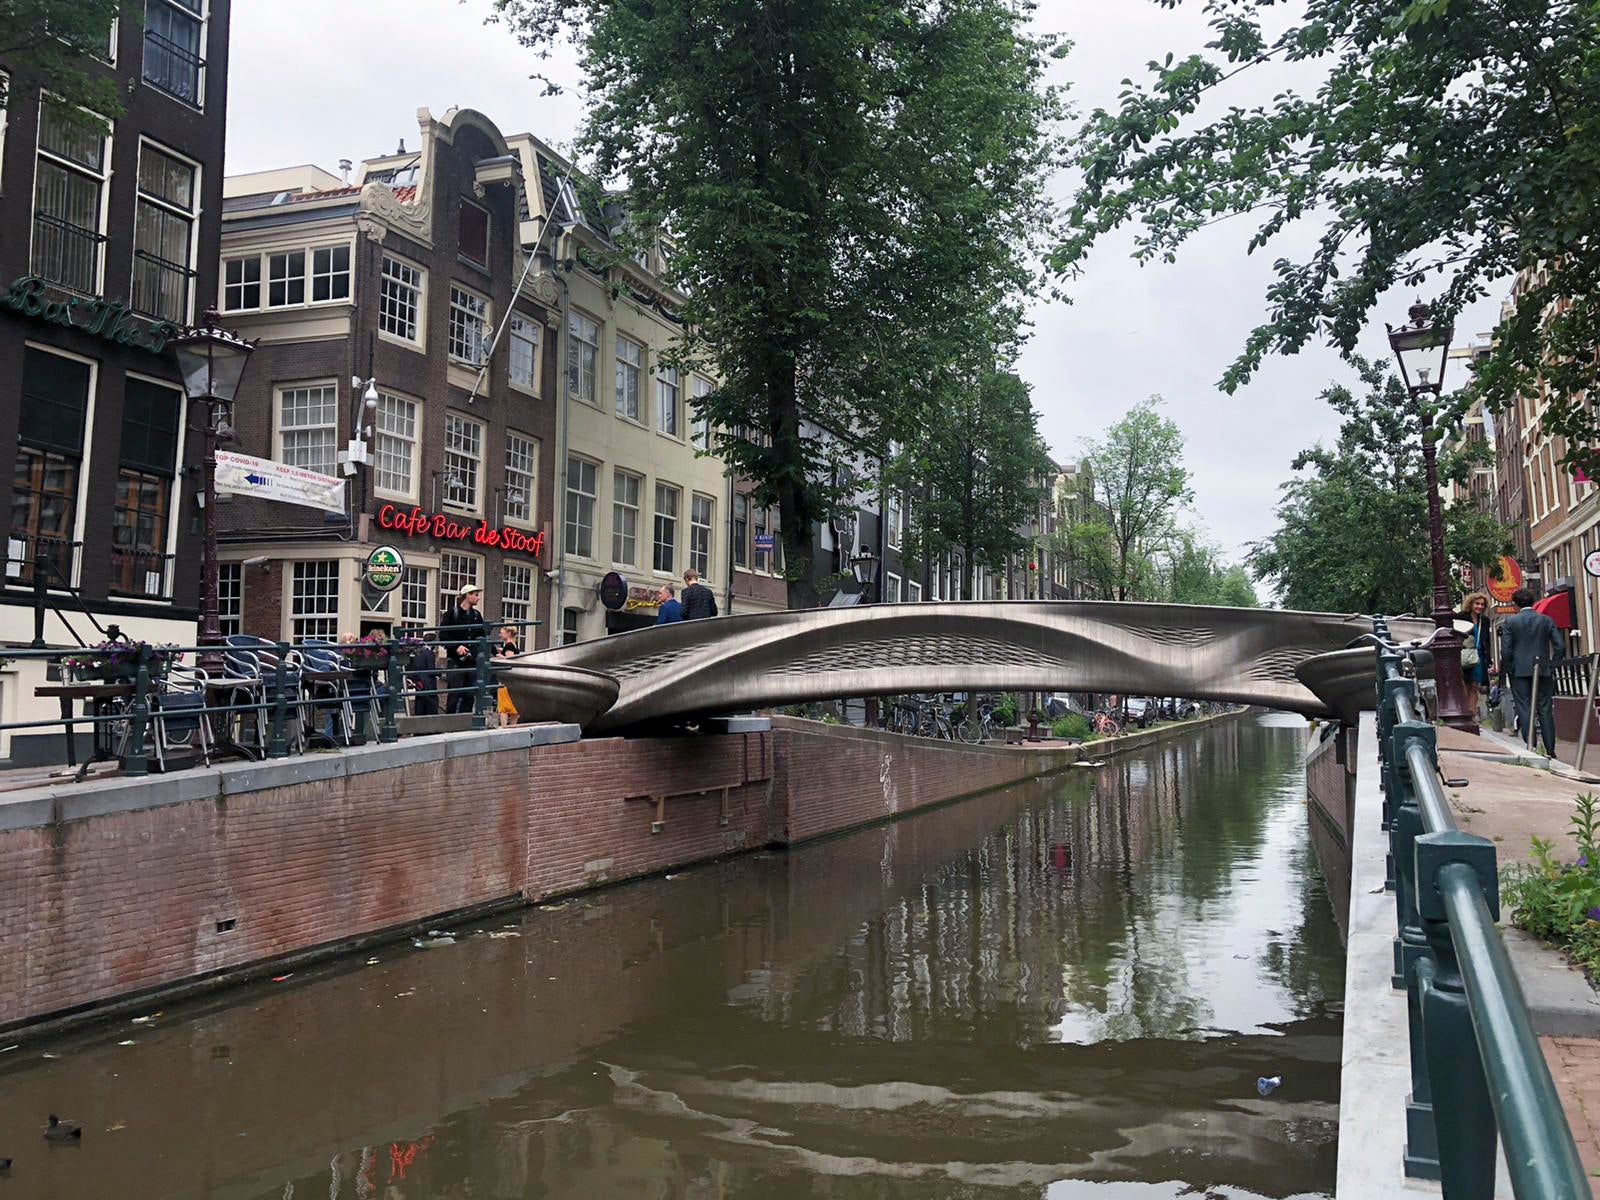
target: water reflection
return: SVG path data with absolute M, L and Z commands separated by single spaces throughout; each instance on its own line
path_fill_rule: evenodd
M 1331 918 L 1305 844 L 1300 723 L 1267 719 L 1208 730 L 1127 758 L 784 855 L 757 856 L 533 911 L 436 950 L 397 950 L 133 1027 L 123 1026 L 0 1067 L 0 1154 L 17 1154 L 10 1195 L 413 1200 L 428 1197 L 1062 1197 L 1291 1196 L 1332 1190 L 1343 967 Z M 86 1122 L 83 1147 L 47 1154 L 32 1128 L 51 1110 Z M 1281 1073 L 1284 1088 L 1262 1100 L 1254 1077 Z

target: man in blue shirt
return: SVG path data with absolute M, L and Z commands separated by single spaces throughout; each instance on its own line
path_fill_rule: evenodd
M 661 587 L 659 595 L 658 625 L 680 622 L 685 619 L 681 604 L 674 596 L 672 585 L 668 584 Z

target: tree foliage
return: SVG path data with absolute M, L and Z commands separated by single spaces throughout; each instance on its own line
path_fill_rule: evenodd
M 1178 529 L 1170 540 L 1164 552 L 1156 557 L 1150 594 L 1138 598 L 1185 604 L 1258 607 L 1259 601 L 1246 569 L 1242 565 L 1226 563 L 1217 548 L 1192 529 Z
M 1206 53 L 1151 63 L 1145 86 L 1128 85 L 1115 112 L 1096 111 L 1075 138 L 1074 159 L 1085 175 L 1071 210 L 1073 232 L 1053 258 L 1061 272 L 1075 273 L 1100 235 L 1129 223 L 1138 224 L 1137 258 L 1170 261 L 1193 233 L 1231 215 L 1257 216 L 1252 252 L 1292 225 L 1309 223 L 1322 232 L 1305 261 L 1277 258 L 1267 298 L 1269 313 L 1221 379 L 1227 391 L 1246 381 L 1268 353 L 1294 353 L 1317 337 L 1352 355 L 1378 300 L 1395 284 L 1418 289 L 1442 321 L 1524 271 L 1513 311 L 1475 381 L 1494 410 L 1535 389 L 1542 371 L 1554 402 L 1543 422 L 1579 447 L 1600 447 L 1600 424 L 1582 396 L 1600 386 L 1600 230 L 1594 198 L 1600 190 L 1600 4 L 1586 0 L 1308 0 L 1291 20 L 1275 0 L 1204 0 L 1215 36 Z M 1268 62 L 1302 63 L 1321 83 L 1313 91 L 1285 90 L 1264 107 L 1228 107 L 1208 121 L 1196 115 L 1225 103 L 1227 82 Z M 1593 473 L 1600 449 L 1583 449 L 1577 456 Z M 1273 37 L 1263 29 L 1264 17 L 1287 26 Z
M 1012 555 L 1025 552 L 1031 543 L 1019 530 L 1035 518 L 1048 489 L 1052 465 L 1038 432 L 1028 385 L 1011 372 L 988 371 L 976 385 L 954 386 L 939 405 L 939 418 L 897 456 L 888 472 L 888 485 L 911 499 L 904 552 L 912 558 L 935 559 L 956 550 L 964 562 L 963 599 L 971 599 L 975 566 L 999 567 Z
M 1344 417 L 1335 447 L 1306 450 L 1294 459 L 1294 470 L 1307 472 L 1283 485 L 1276 532 L 1251 547 L 1249 561 L 1256 578 L 1273 583 L 1285 608 L 1371 614 L 1427 611 L 1432 584 L 1424 461 L 1418 413 L 1399 381 L 1382 366 L 1355 359 L 1365 391 L 1360 397 L 1342 385 L 1331 386 L 1322 396 Z M 1463 502 L 1445 509 L 1446 551 L 1452 561 L 1486 565 L 1511 548 L 1507 532 L 1493 517 Z M 1440 455 L 1440 480 L 1462 481 L 1484 452 Z
M 1103 595 L 1121 600 L 1137 598 L 1150 582 L 1153 556 L 1168 545 L 1175 533 L 1177 513 L 1192 500 L 1188 471 L 1183 465 L 1183 436 L 1174 422 L 1160 414 L 1161 398 L 1154 396 L 1136 406 L 1109 428 L 1102 439 L 1086 443 L 1083 457 L 1090 493 L 1087 518 L 1069 533 L 1073 550 L 1082 554 L 1091 571 L 1102 575 Z
M 78 111 L 86 108 L 101 119 L 116 119 L 123 111 L 114 75 L 108 70 L 96 70 L 94 60 L 107 58 L 112 20 L 140 22 L 143 6 L 131 0 L 0 0 L 0 60 L 13 71 L 21 69 L 46 86 L 52 96 L 63 102 L 59 110 L 66 123 L 88 128 L 98 122 Z M 0 107 L 10 106 L 12 79 L 0 73 Z
M 784 0 L 495 0 L 496 12 L 526 44 L 548 55 L 567 37 L 576 42 L 590 105 L 579 139 L 597 178 L 623 184 L 632 228 L 669 234 L 668 278 L 687 296 L 678 365 L 699 365 L 721 382 L 695 409 L 717 429 L 715 451 L 757 484 L 756 503 L 778 505 L 793 607 L 812 606 L 813 526 L 846 499 L 829 481 L 826 444 L 801 440 L 805 416 L 886 450 L 890 441 L 910 442 L 927 422 L 931 398 L 989 367 L 1015 343 L 1053 211 L 1044 185 L 1055 153 L 1060 97 L 1041 82 L 1053 45 L 1028 33 L 1028 7 L 1001 0 L 823 0 L 799 6 Z

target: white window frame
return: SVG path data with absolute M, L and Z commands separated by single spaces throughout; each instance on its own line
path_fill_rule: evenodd
M 577 309 L 569 309 L 566 335 L 568 342 L 568 377 L 564 385 L 573 398 L 594 407 L 599 407 L 598 390 L 598 366 L 604 334 L 602 322 Z M 574 345 L 593 346 L 593 364 L 588 376 L 588 389 L 586 395 L 581 385 L 584 375 L 574 351 Z M 582 323 L 594 329 L 594 342 L 575 336 Z
M 294 309 L 314 308 L 318 309 L 354 305 L 356 297 L 355 249 L 353 238 L 274 247 L 251 253 L 221 255 L 219 297 L 222 312 L 275 312 Z M 348 264 L 343 272 L 329 274 L 326 278 L 335 279 L 342 274 L 346 281 L 346 295 L 314 301 L 316 256 L 319 251 L 333 251 L 341 248 L 346 249 Z M 228 301 L 228 266 L 236 262 L 246 261 L 256 257 L 259 289 L 255 306 L 230 307 Z M 285 274 L 281 280 L 285 285 L 285 303 L 271 303 L 271 288 L 275 278 L 272 273 L 272 260 L 279 257 L 287 258 L 301 254 L 301 271 L 297 274 Z M 289 285 L 299 283 L 301 299 L 297 301 L 287 299 Z
M 682 390 L 679 373 L 676 369 L 662 368 L 656 372 L 655 423 L 656 431 L 663 436 L 679 441 L 683 440 Z M 666 428 L 666 421 L 669 413 L 673 428 Z
M 338 415 L 340 399 L 337 381 L 330 379 L 315 379 L 275 384 L 273 391 L 273 435 L 274 457 L 280 463 L 290 462 L 285 450 L 285 432 L 301 432 L 324 429 L 330 430 L 330 452 L 332 456 L 328 471 L 322 473 L 331 478 L 338 478 Z M 331 422 L 313 425 L 286 427 L 284 421 L 284 396 L 290 392 L 308 391 L 313 389 L 329 389 L 333 392 Z M 316 471 L 316 467 L 306 467 L 299 463 L 293 463 L 303 469 Z
M 449 360 L 480 369 L 488 359 L 488 338 L 491 331 L 492 307 L 488 298 L 475 290 L 452 280 L 449 287 L 446 349 Z M 476 330 L 469 328 L 472 323 L 476 324 Z
M 94 439 L 91 435 L 95 427 L 101 364 L 95 359 L 37 341 L 24 341 L 24 353 L 30 349 L 74 361 L 88 368 L 88 391 L 85 404 L 85 433 L 80 453 L 74 520 L 71 538 L 79 549 L 72 556 L 72 575 L 70 586 L 75 589 L 81 586 L 83 561 L 82 549 L 88 519 L 86 499 L 94 454 Z M 64 590 L 58 582 L 52 580 L 47 590 L 55 594 Z M 180 423 L 180 440 L 184 433 L 184 426 Z M 173 504 L 175 514 L 179 505 Z M 182 448 L 180 441 L 180 464 Z
M 484 206 L 462 196 L 457 213 L 457 235 L 458 257 L 461 261 L 471 266 L 486 270 L 490 267 L 492 251 L 492 221 L 490 211 Z M 483 219 L 484 233 L 484 257 L 481 261 L 470 256 L 460 247 L 459 237 L 460 231 L 460 213 L 469 207 L 480 213 Z
M 141 50 L 138 83 L 148 84 L 154 91 L 170 100 L 193 110 L 204 112 L 207 83 L 208 61 L 210 5 L 208 0 L 201 0 L 199 13 L 182 4 L 167 0 L 146 0 L 146 21 L 140 26 L 141 32 L 140 40 Z M 197 54 L 198 60 L 195 79 L 195 98 L 191 101 L 147 79 L 144 72 L 147 53 L 148 12 L 151 4 L 163 4 L 198 22 Z
M 127 371 L 124 380 L 137 380 L 162 388 L 175 394 L 177 401 L 178 422 L 176 432 L 174 471 L 168 483 L 167 514 L 167 526 L 163 540 L 163 554 L 174 565 L 164 573 L 164 591 L 159 595 L 144 597 L 120 596 L 123 601 L 167 603 L 171 600 L 175 581 L 180 523 L 184 457 L 186 449 L 189 424 L 187 418 L 187 401 L 182 387 L 171 380 L 135 371 Z M 86 431 L 93 428 L 92 424 L 86 424 Z
M 346 560 L 336 558 L 292 560 L 289 571 L 285 573 L 291 642 L 300 643 L 310 638 L 337 642 L 341 617 L 341 573 Z M 302 600 L 331 598 L 333 611 L 302 611 L 299 604 Z M 307 571 L 307 583 L 331 585 L 331 591 L 300 591 L 301 569 L 316 568 L 314 580 Z M 302 629 L 302 623 L 327 622 L 322 630 L 313 631 Z
M 372 415 L 373 443 L 372 475 L 374 495 L 416 503 L 419 499 L 421 468 L 421 446 L 425 403 L 419 399 L 390 389 L 381 389 L 378 406 Z M 409 470 L 407 486 L 403 491 L 383 486 L 379 462 L 380 440 L 391 439 L 409 444 Z M 389 404 L 410 405 L 412 433 L 409 438 L 384 429 L 381 423 Z
M 218 569 L 218 614 L 223 636 L 245 632 L 243 627 L 245 580 L 246 570 L 242 562 L 220 562 Z
M 679 536 L 683 523 L 682 503 L 683 489 L 671 483 L 659 480 L 654 483 L 652 518 L 652 570 L 655 574 L 671 578 L 677 574 L 679 561 L 678 550 L 681 540 Z M 674 497 L 671 514 L 663 511 L 662 499 L 668 495 Z M 662 547 L 668 548 L 668 564 L 664 567 L 659 565 Z M 671 539 L 665 542 L 662 536 L 665 522 L 670 522 Z
M 883 603 L 896 603 L 900 602 L 901 593 L 902 577 L 894 572 L 888 572 L 884 574 L 883 593 Z
M 443 486 L 440 499 L 440 507 L 478 515 L 482 514 L 486 471 L 485 450 L 488 429 L 484 422 L 454 410 L 447 410 L 445 414 L 444 438 L 442 442 Z M 452 464 L 456 460 L 471 463 L 471 474 L 462 476 L 463 482 L 470 481 L 470 498 L 465 500 L 454 498 L 458 491 L 451 478 L 456 472 Z M 452 444 L 453 437 L 458 439 L 468 430 L 475 431 L 476 454 L 472 454 L 465 445 Z
M 139 270 L 138 213 L 140 205 L 148 203 L 153 207 L 179 217 L 188 223 L 188 263 L 184 266 L 187 276 L 181 313 L 175 318 L 162 314 L 146 313 L 159 319 L 171 320 L 178 324 L 192 324 L 195 305 L 195 288 L 198 272 L 200 204 L 203 175 L 202 163 L 154 139 L 141 135 L 138 140 L 139 159 L 135 173 L 135 209 L 133 247 L 131 252 L 133 278 L 137 278 Z M 177 161 L 190 168 L 192 172 L 190 208 L 186 210 L 163 198 L 145 192 L 140 182 L 146 147 Z
M 616 467 L 613 472 L 612 553 L 613 565 L 634 568 L 638 566 L 639 531 L 642 518 L 642 508 L 645 480 L 641 475 Z M 631 504 L 625 502 L 619 495 L 625 481 L 631 482 L 634 486 Z M 619 553 L 623 548 L 620 541 L 625 537 L 633 542 L 633 551 L 630 556 Z M 622 531 L 624 513 L 632 513 L 631 532 L 625 535 Z
M 220 311 L 226 313 L 259 311 L 262 306 L 262 298 L 265 282 L 262 277 L 263 261 L 261 254 L 224 256 L 221 263 L 221 282 Z M 250 287 L 255 287 L 255 303 L 233 305 L 229 298 L 229 288 L 238 288 L 241 292 Z M 236 285 L 228 280 L 229 268 L 235 264 L 241 265 L 240 280 Z M 255 273 L 254 280 L 247 279 L 245 269 L 253 265 Z
M 522 312 L 512 312 L 507 328 L 509 349 L 507 376 L 511 386 L 538 396 L 541 370 L 542 330 L 538 321 Z M 525 353 L 528 363 L 527 379 L 519 378 L 518 367 L 519 357 Z
M 537 501 L 539 440 L 518 430 L 507 430 L 506 438 L 504 491 L 502 495 L 502 520 L 507 523 L 531 527 L 536 524 L 538 514 Z M 514 486 L 522 490 L 524 497 L 521 513 L 513 513 L 511 493 Z
M 501 567 L 501 590 L 500 619 L 502 623 L 530 621 L 534 619 L 537 583 L 534 564 L 530 562 L 504 562 Z M 533 627 L 519 624 L 515 629 L 518 639 L 521 643 L 533 633 Z M 513 615 L 512 606 L 516 606 L 520 615 Z M 531 649 L 529 645 L 523 643 L 523 650 Z
M 702 579 L 710 578 L 712 573 L 715 545 L 716 502 L 712 496 L 697 492 L 690 495 L 689 536 L 687 547 L 687 565 L 698 573 Z M 703 501 L 708 515 L 704 524 L 696 519 L 696 509 Z M 704 543 L 703 553 L 696 546 L 703 536 Z
M 407 565 L 399 588 L 400 600 L 399 624 L 402 629 L 429 629 L 435 625 L 436 615 L 432 607 L 433 586 L 432 581 L 432 568 L 420 565 Z M 420 599 L 421 611 L 418 616 L 416 606 Z
M 647 402 L 643 387 L 645 377 L 646 348 L 642 342 L 620 333 L 616 336 L 614 358 L 616 391 L 615 402 L 615 415 L 623 420 L 642 425 L 644 421 Z M 632 384 L 632 412 L 628 411 L 625 402 L 625 381 Z M 625 349 L 636 352 L 635 359 L 625 356 Z
M 922 587 L 919 581 L 907 580 L 905 583 L 905 602 L 917 603 L 922 601 Z
M 378 337 L 409 348 L 422 349 L 426 343 L 427 294 L 428 272 L 424 267 L 400 256 L 383 251 L 380 263 Z M 412 337 L 384 328 L 386 291 L 391 284 L 397 289 L 412 290 L 411 311 Z M 398 272 L 391 274 L 388 268 L 391 263 L 402 271 L 409 272 L 415 277 L 409 282 L 402 278 Z
M 691 442 L 695 449 L 707 453 L 711 452 L 711 421 L 697 412 L 693 420 Z M 699 375 L 693 375 L 691 383 L 691 390 L 694 398 L 698 399 L 710 394 L 715 388 L 711 381 Z
M 44 147 L 42 141 L 45 108 L 51 103 L 62 104 L 61 100 L 41 90 L 37 113 L 35 146 L 29 222 L 29 274 L 42 275 L 35 260 L 38 207 L 38 178 L 40 161 L 46 161 L 66 171 L 97 180 L 99 190 L 97 223 L 93 232 L 97 238 L 93 286 L 81 294 L 99 296 L 104 290 L 112 157 L 115 149 L 115 123 L 106 119 L 107 132 L 102 136 L 102 158 L 98 172 L 72 159 Z M 74 290 L 56 281 L 50 280 L 68 291 Z
M 447 613 L 459 598 L 459 588 L 468 582 L 482 592 L 484 580 L 484 556 L 453 550 L 441 550 L 438 580 L 440 600 L 439 609 L 441 614 Z M 460 568 L 469 567 L 470 571 Z
M 899 495 L 892 491 L 888 495 L 886 509 L 887 547 L 897 551 L 902 545 L 902 531 L 905 518 L 905 508 Z
M 351 302 L 354 280 L 353 257 L 355 248 L 349 243 L 341 242 L 315 246 L 308 249 L 306 262 L 307 276 L 307 306 L 319 306 Z M 317 280 L 327 278 L 330 295 L 321 300 L 315 298 Z M 325 273 L 319 273 L 316 261 L 318 255 L 326 252 L 329 257 L 329 270 Z M 334 257 L 341 248 L 345 253 L 345 263 L 342 272 L 333 268 Z M 334 283 L 342 274 L 344 281 L 344 295 L 333 295 Z
M 594 561 L 595 540 L 598 535 L 597 525 L 598 503 L 598 482 L 601 471 L 600 464 L 594 460 L 578 454 L 568 454 L 563 477 L 563 549 L 567 556 Z M 589 502 L 589 517 L 587 527 L 589 544 L 587 550 L 578 549 L 576 540 L 568 536 L 575 531 L 580 531 L 585 527 L 575 519 L 575 511 L 581 511 L 581 502 L 584 498 Z M 591 490 L 586 491 L 572 487 L 572 468 L 575 463 L 587 467 L 592 471 Z

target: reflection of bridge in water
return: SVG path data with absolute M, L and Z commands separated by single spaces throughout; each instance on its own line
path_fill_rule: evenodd
M 1171 695 L 1256 705 L 1313 716 L 1344 715 L 1373 705 L 1371 651 L 1348 648 L 1372 628 L 1368 617 L 1293 611 L 1118 602 L 1013 601 L 886 605 L 738 616 L 660 626 L 526 655 L 499 669 L 523 718 L 575 721 L 593 732 L 763 707 L 844 697 L 959 690 L 1070 691 Z M 1395 637 L 1423 637 L 1433 626 L 1424 621 L 1394 621 Z

